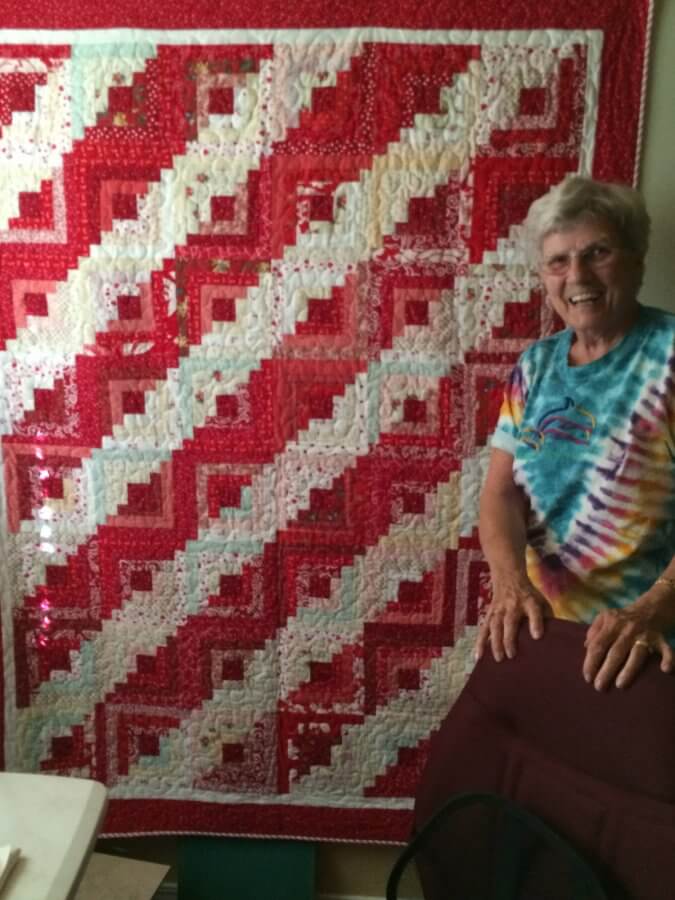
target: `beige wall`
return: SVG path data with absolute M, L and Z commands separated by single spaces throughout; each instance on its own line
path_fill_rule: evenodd
M 656 0 L 652 36 L 648 94 L 639 188 L 643 191 L 652 219 L 652 238 L 642 295 L 643 302 L 675 311 L 675 0 Z M 344 846 L 323 846 L 318 849 L 319 889 L 324 892 L 383 897 L 387 873 L 397 855 L 394 848 L 363 849 Z M 411 883 L 405 892 L 407 897 L 420 896 Z
M 675 0 L 657 0 L 652 35 L 652 48 L 645 133 L 639 186 L 643 192 L 652 218 L 652 235 L 642 296 L 643 302 L 675 311 L 675 30 Z

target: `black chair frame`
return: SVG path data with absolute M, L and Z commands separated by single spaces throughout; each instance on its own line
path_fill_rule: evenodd
M 397 900 L 399 883 L 404 870 L 409 862 L 419 853 L 423 851 L 428 843 L 450 816 L 472 805 L 482 804 L 490 807 L 503 817 L 503 827 L 497 847 L 490 900 L 519 900 L 519 885 L 533 847 L 540 840 L 557 853 L 559 859 L 568 865 L 571 881 L 571 897 L 587 900 L 607 900 L 607 895 L 596 875 L 585 859 L 563 838 L 536 816 L 504 797 L 496 794 L 475 792 L 466 792 L 454 795 L 436 812 L 414 836 L 401 853 L 389 875 L 386 891 L 386 900 Z

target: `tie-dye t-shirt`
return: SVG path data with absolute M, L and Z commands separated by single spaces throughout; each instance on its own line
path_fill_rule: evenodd
M 514 455 L 514 479 L 529 499 L 527 566 L 531 580 L 550 602 L 557 617 L 589 623 L 602 609 L 627 606 L 650 587 L 675 555 L 675 315 L 642 306 L 639 321 L 617 346 L 599 360 L 583 366 L 567 365 L 572 332 L 566 329 L 527 348 L 510 376 L 492 445 Z

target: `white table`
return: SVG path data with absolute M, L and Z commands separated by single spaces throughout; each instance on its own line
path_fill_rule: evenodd
M 93 847 L 106 807 L 106 788 L 94 780 L 57 776 L 0 772 L 0 845 L 9 844 L 20 847 L 21 856 L 0 893 L 1 900 L 68 900 L 74 893 L 88 857 Z

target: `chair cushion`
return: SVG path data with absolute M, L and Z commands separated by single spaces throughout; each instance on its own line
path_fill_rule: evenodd
M 430 756 L 417 793 L 414 821 L 418 830 L 451 795 L 466 791 L 497 793 L 528 809 L 569 840 L 609 883 L 609 897 L 633 896 L 637 900 L 671 900 L 675 894 L 675 677 L 661 673 L 652 660 L 629 689 L 598 694 L 581 676 L 584 628 L 571 622 L 549 621 L 543 639 L 534 642 L 523 628 L 519 635 L 519 651 L 516 659 L 496 664 L 489 653 L 480 661 L 433 741 Z

